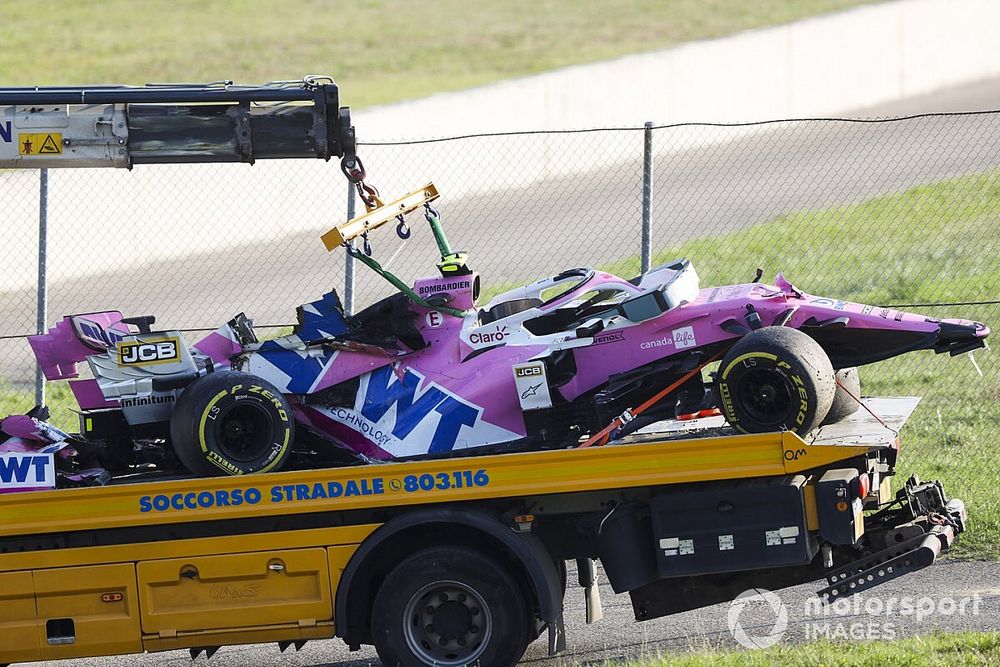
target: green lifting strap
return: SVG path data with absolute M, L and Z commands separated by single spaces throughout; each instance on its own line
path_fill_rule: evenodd
M 436 306 L 429 303 L 396 276 L 384 268 L 373 258 L 349 247 L 347 251 L 386 280 L 416 304 L 422 307 L 436 310 L 460 318 L 465 317 L 465 311 L 444 306 Z

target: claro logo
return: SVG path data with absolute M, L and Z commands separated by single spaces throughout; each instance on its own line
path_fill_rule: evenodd
M 506 325 L 502 326 L 497 325 L 494 330 L 490 331 L 475 332 L 471 334 L 469 338 L 470 344 L 474 346 L 491 345 L 495 345 L 502 344 L 510 334 Z

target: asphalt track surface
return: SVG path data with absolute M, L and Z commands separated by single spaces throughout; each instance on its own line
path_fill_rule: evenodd
M 1000 563 L 942 561 L 930 567 L 895 580 L 860 595 L 858 603 L 832 609 L 826 614 L 806 602 L 821 585 L 807 584 L 776 592 L 787 612 L 787 627 L 779 641 L 787 645 L 819 637 L 880 640 L 939 631 L 1000 630 Z M 712 648 L 743 651 L 729 630 L 729 604 L 721 604 L 636 624 L 628 595 L 615 595 L 602 575 L 599 583 L 605 617 L 595 624 L 585 625 L 583 589 L 570 585 L 565 602 L 568 651 L 554 658 L 548 656 L 546 634 L 530 645 L 521 663 L 538 667 L 619 664 L 645 657 L 668 656 L 689 651 Z M 357 667 L 381 665 L 372 646 L 356 652 L 349 652 L 341 640 L 310 641 L 301 651 L 281 653 L 275 644 L 224 647 L 208 662 L 201 656 L 197 662 L 218 667 L 241 667 L 261 665 L 288 667 Z M 769 606 L 752 602 L 736 618 L 748 637 L 767 637 L 773 632 L 778 616 Z M 158 667 L 193 664 L 186 650 L 126 658 L 131 666 Z M 122 664 L 123 658 L 111 658 L 45 663 L 54 667 L 102 667 Z M 570 571 L 569 582 L 575 582 L 575 573 Z
M 664 207 L 684 201 L 685 224 L 671 229 L 676 239 L 741 228 L 787 210 L 854 201 L 920 183 L 1000 165 L 995 124 L 974 116 L 941 123 L 933 119 L 912 120 L 911 131 L 895 132 L 883 146 L 870 146 L 871 135 L 858 134 L 855 126 L 827 125 L 794 129 L 791 134 L 757 136 L 745 145 L 709 147 L 684 156 L 683 170 L 663 169 L 672 178 L 658 205 Z M 790 619 L 782 642 L 799 642 L 824 631 L 874 639 L 925 633 L 937 630 L 1000 630 L 1000 562 L 944 562 L 876 588 L 864 596 L 865 606 L 822 618 L 808 615 L 805 601 L 819 585 L 802 585 L 779 592 Z M 569 651 L 556 658 L 548 658 L 544 637 L 529 646 L 522 664 L 542 666 L 617 663 L 644 656 L 666 655 L 709 647 L 740 648 L 729 631 L 726 604 L 635 624 L 628 595 L 615 595 L 602 579 L 605 618 L 595 625 L 585 626 L 582 591 L 571 586 L 565 603 Z M 510 191 L 500 198 L 480 197 L 453 205 L 451 212 L 475 211 L 480 224 L 459 227 L 467 236 L 475 231 L 476 269 L 498 281 L 547 273 L 559 259 L 570 265 L 584 263 L 545 249 L 522 253 L 515 265 L 507 254 L 489 250 L 508 246 L 509 229 L 483 222 L 505 220 L 523 197 Z M 275 645 L 225 647 L 210 660 L 217 666 L 269 665 L 355 667 L 380 664 L 370 646 L 351 654 L 339 640 L 308 643 L 301 652 L 280 654 Z M 318 281 L 308 262 L 291 260 L 286 250 L 316 243 L 312 234 L 257 249 L 244 265 L 273 273 L 265 293 L 254 292 L 258 321 L 287 321 L 289 308 L 278 310 L 269 295 L 296 293 Z M 212 276 L 198 275 L 198 268 L 226 258 L 209 252 L 198 258 L 156 267 L 130 277 L 133 297 L 114 302 L 130 312 L 159 301 L 174 309 L 161 294 L 170 284 L 172 293 L 190 294 Z M 1000 108 L 1000 79 L 996 79 L 860 111 L 858 115 L 881 116 Z M 560 214 L 581 194 L 566 182 L 528 188 L 546 195 L 532 200 L 531 213 L 546 218 L 546 238 L 573 238 L 585 244 L 588 240 L 580 225 L 594 222 Z M 55 285 L 50 312 L 78 312 L 95 306 L 93 294 L 120 293 L 120 276 L 98 276 L 81 285 Z M 803 159 L 819 168 L 847 158 L 852 147 L 865 144 L 867 161 L 879 164 L 878 172 L 862 171 L 858 179 L 838 178 L 836 170 L 803 180 Z M 770 609 L 751 604 L 738 619 L 748 634 L 768 634 L 776 619 Z M 929 599 L 935 611 L 923 617 L 884 612 L 891 600 L 898 609 L 903 597 Z M 190 664 L 186 651 L 127 658 L 129 664 L 152 666 Z M 211 296 L 216 302 L 246 305 L 246 283 L 218 286 Z M 593 196 L 605 183 L 634 183 L 635 171 L 624 180 L 601 176 L 575 180 Z M 607 242 L 587 247 L 595 261 L 634 254 L 634 247 L 609 250 Z M 78 667 L 121 664 L 122 657 L 50 663 Z M 707 196 L 718 190 L 749 193 L 745 197 L 723 198 Z M 718 166 L 726 160 L 739 162 L 741 168 L 728 171 Z M 963 614 L 951 609 L 969 597 Z M 620 195 L 612 186 L 608 198 Z M 766 175 L 753 167 L 766 166 Z

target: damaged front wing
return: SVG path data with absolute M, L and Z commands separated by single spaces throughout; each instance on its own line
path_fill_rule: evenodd
M 956 536 L 966 530 L 967 516 L 964 502 L 959 499 L 948 499 L 940 481 L 922 482 L 914 475 L 909 478 L 894 501 L 865 520 L 867 535 L 882 537 L 884 548 L 826 573 L 827 586 L 816 593 L 827 603 L 831 603 L 931 565 L 950 547 Z

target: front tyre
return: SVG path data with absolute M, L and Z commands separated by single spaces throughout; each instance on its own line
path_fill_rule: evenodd
M 831 407 L 835 391 L 834 373 L 830 360 L 818 343 L 801 331 L 783 327 L 765 327 L 746 334 L 727 352 L 720 365 L 717 380 L 722 412 L 729 423 L 741 432 L 756 433 L 789 430 L 803 436 L 819 425 Z
M 294 423 L 288 402 L 275 387 L 259 378 L 245 373 L 222 371 L 198 378 L 184 389 L 177 401 L 170 422 L 171 443 L 178 457 L 189 471 L 198 476 L 236 475 L 266 472 L 279 469 L 288 457 L 294 436 Z
M 413 554 L 390 572 L 379 589 L 373 605 L 372 620 L 375 647 L 385 667 L 421 667 L 427 665 L 442 667 L 463 667 L 467 665 L 506 667 L 515 665 L 523 654 L 530 639 L 532 617 L 521 588 L 501 563 L 474 549 L 454 546 L 429 548 Z

